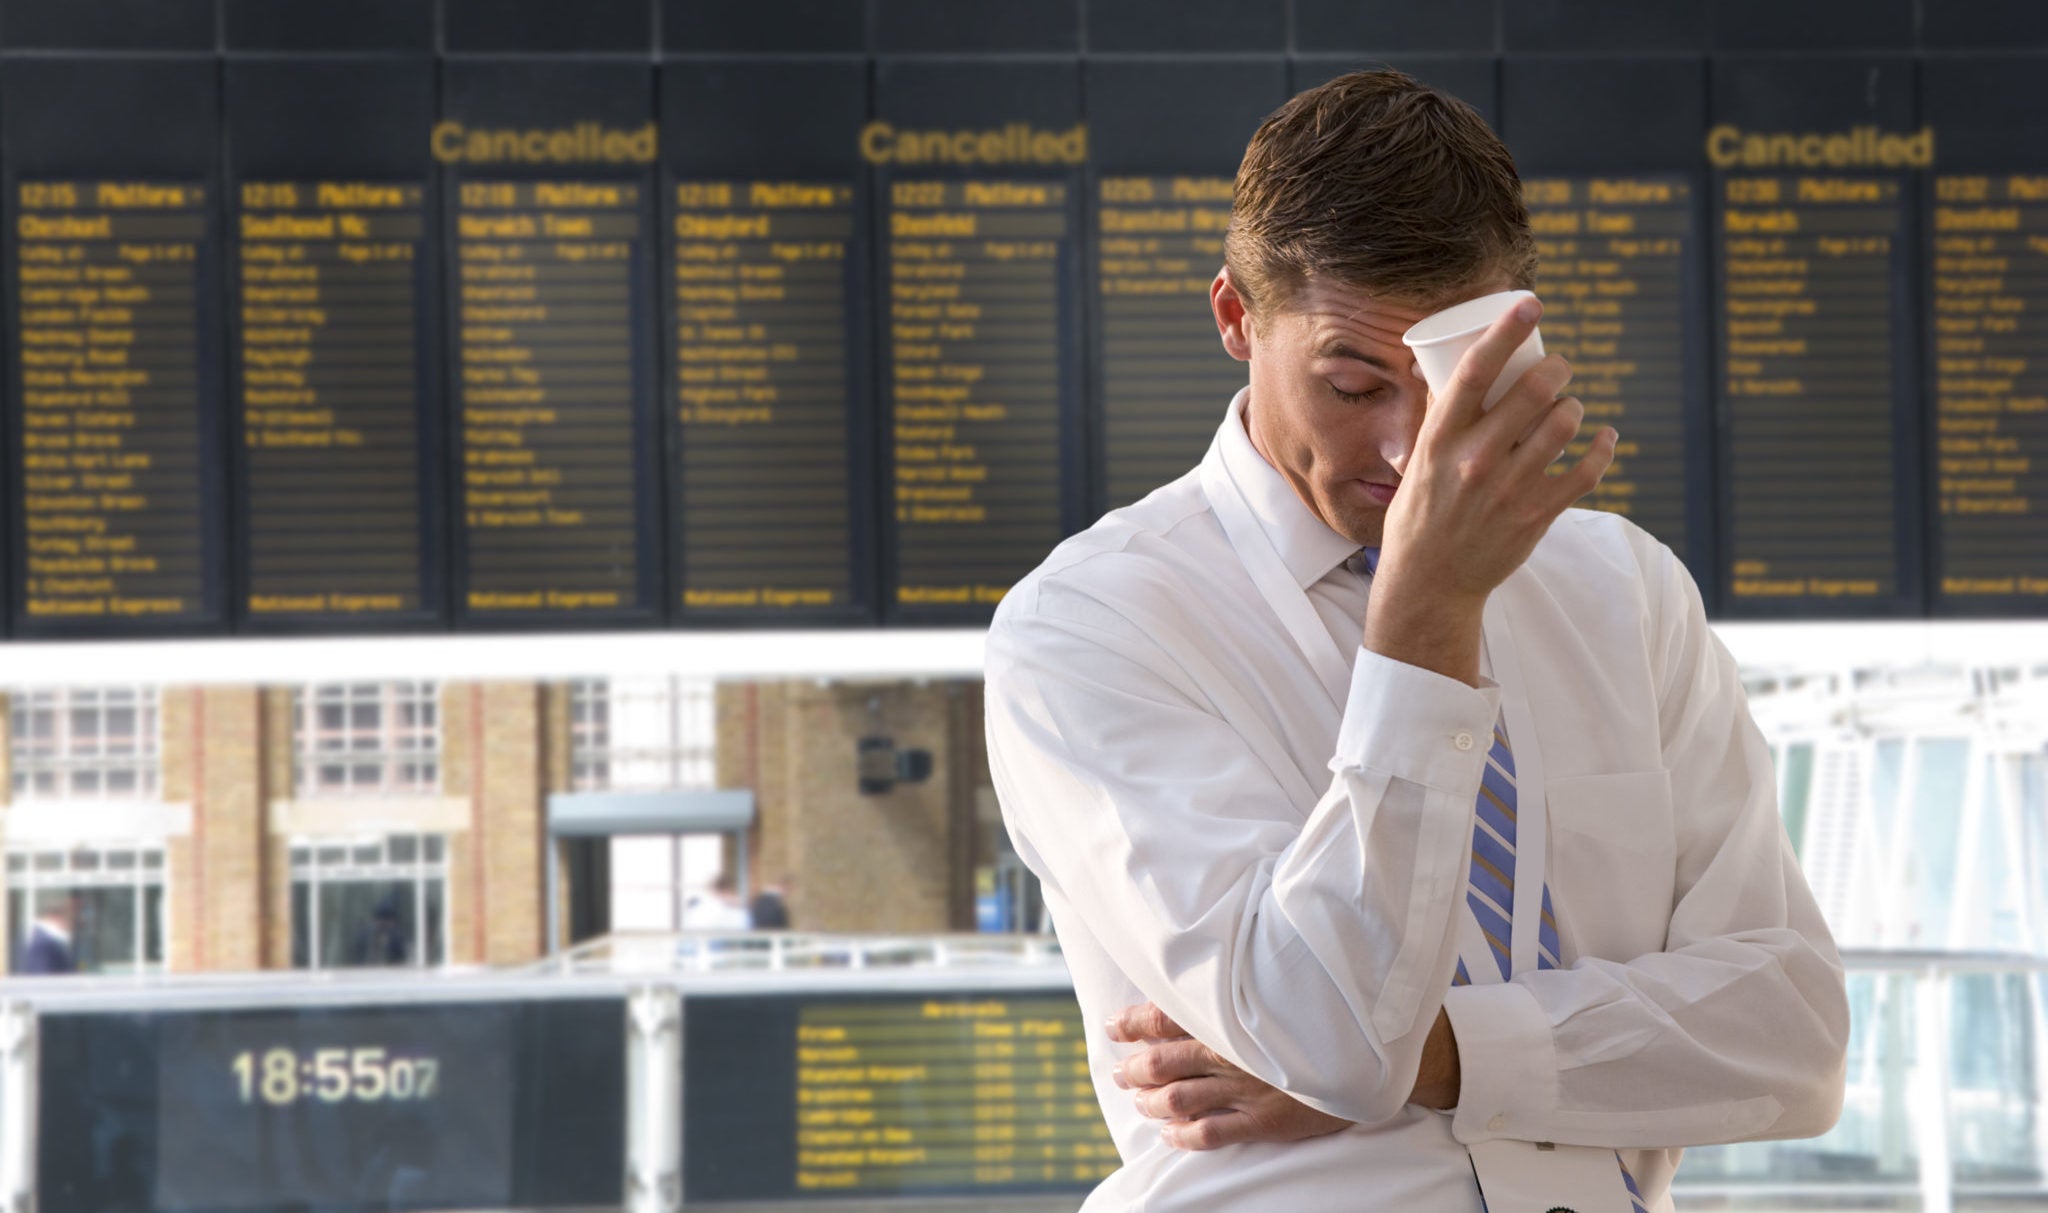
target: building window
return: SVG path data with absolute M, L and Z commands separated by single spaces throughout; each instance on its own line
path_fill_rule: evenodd
M 598 790 L 610 787 L 608 683 L 604 680 L 582 680 L 570 684 L 570 705 L 571 787 L 577 790 Z
M 141 687 L 43 689 L 22 691 L 11 697 L 11 766 L 14 799 L 147 800 L 158 795 L 160 760 L 160 715 L 157 689 Z
M 709 789 L 716 786 L 715 682 L 707 679 L 659 677 L 581 681 L 570 684 L 571 777 L 575 790 L 638 790 Z
M 295 696 L 296 785 L 300 797 L 369 793 L 433 793 L 439 791 L 440 729 L 439 686 L 432 682 L 326 684 L 300 689 Z
M 300 968 L 436 966 L 446 963 L 448 859 L 444 836 L 400 834 L 352 840 L 323 839 L 295 841 L 291 846 L 293 965 Z
M 696 790 L 717 787 L 715 681 L 704 679 L 655 677 L 578 681 L 570 686 L 571 786 L 578 791 Z M 702 896 L 724 868 L 723 840 L 715 836 L 621 836 L 607 840 L 611 930 L 683 930 L 686 906 L 692 896 Z
M 39 971 L 114 974 L 161 971 L 165 964 L 165 852 L 160 846 L 114 845 L 9 848 L 6 857 L 10 972 Z M 28 965 L 31 938 L 40 933 L 47 939 L 35 949 L 40 961 L 61 957 L 70 968 Z

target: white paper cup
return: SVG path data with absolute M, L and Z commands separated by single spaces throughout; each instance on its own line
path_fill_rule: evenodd
M 1527 289 L 1496 293 L 1463 302 L 1423 318 L 1404 333 L 1403 342 L 1412 349 L 1432 396 L 1442 396 L 1447 390 L 1461 357 L 1496 320 L 1523 299 L 1535 297 Z M 1540 333 L 1534 329 L 1514 352 L 1484 398 L 1481 408 L 1489 410 L 1520 377 L 1545 356 Z

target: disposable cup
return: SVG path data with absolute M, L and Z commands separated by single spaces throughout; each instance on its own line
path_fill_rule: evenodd
M 1441 397 L 1448 389 L 1460 358 L 1499 317 L 1525 298 L 1534 298 L 1532 291 L 1514 290 L 1479 297 L 1431 314 L 1408 329 L 1403 336 L 1404 343 L 1411 348 L 1433 396 Z M 1522 375 L 1545 356 L 1540 333 L 1533 329 L 1511 356 L 1484 398 L 1481 407 L 1489 410 Z

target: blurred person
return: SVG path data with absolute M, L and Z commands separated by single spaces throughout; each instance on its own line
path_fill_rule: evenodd
M 396 896 L 386 893 L 374 906 L 369 921 L 360 928 L 351 942 L 349 964 L 353 966 L 402 966 L 408 962 L 410 954 L 410 937 L 400 917 Z
M 787 898 L 789 890 L 789 882 L 786 878 L 781 881 L 766 884 L 747 906 L 752 930 L 782 930 L 790 928 L 790 921 Z
M 748 909 L 739 899 L 736 879 L 730 871 L 721 871 L 707 887 L 699 890 L 686 900 L 683 911 L 682 928 L 689 931 L 728 932 L 749 930 L 751 924 Z
M 76 973 L 78 969 L 74 937 L 79 918 L 80 900 L 75 893 L 43 901 L 21 949 L 15 971 L 24 975 L 59 975 Z
M 1433 399 L 1400 336 L 1447 304 L 1532 284 L 1536 252 L 1512 157 L 1470 107 L 1398 73 L 1355 72 L 1297 96 L 1264 121 L 1246 150 L 1211 305 L 1224 348 L 1249 371 L 1200 467 L 1063 543 L 1001 602 L 986 642 L 990 766 L 1016 849 L 1039 878 L 1084 1012 L 1094 1083 L 1125 1165 L 1094 1190 L 1087 1211 L 1407 1209 L 1469 1213 L 1557 1207 L 1665 1212 L 1682 1146 L 1820 1134 L 1839 1116 L 1849 1021 L 1841 962 L 1779 823 L 1771 758 L 1689 575 L 1670 550 L 1620 516 L 1570 508 L 1610 467 L 1618 435 L 1604 427 L 1576 461 L 1555 468 L 1585 416 L 1556 355 L 1525 372 L 1489 412 L 1480 401 L 1541 310 L 1529 299 L 1491 327 Z

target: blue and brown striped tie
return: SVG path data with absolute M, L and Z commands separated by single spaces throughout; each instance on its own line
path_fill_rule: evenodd
M 1514 759 L 1503 719 L 1497 718 L 1476 804 L 1467 904 L 1487 942 L 1501 981 L 1512 978 L 1512 926 L 1516 867 L 1517 801 Z M 1556 969 L 1561 965 L 1561 944 L 1547 880 L 1542 891 L 1537 957 L 1538 970 Z M 1616 1158 L 1635 1213 L 1648 1213 L 1637 1185 L 1617 1151 Z M 1459 959 L 1452 985 L 1472 985 L 1465 959 Z M 1377 570 L 1378 548 L 1361 549 L 1368 575 Z

